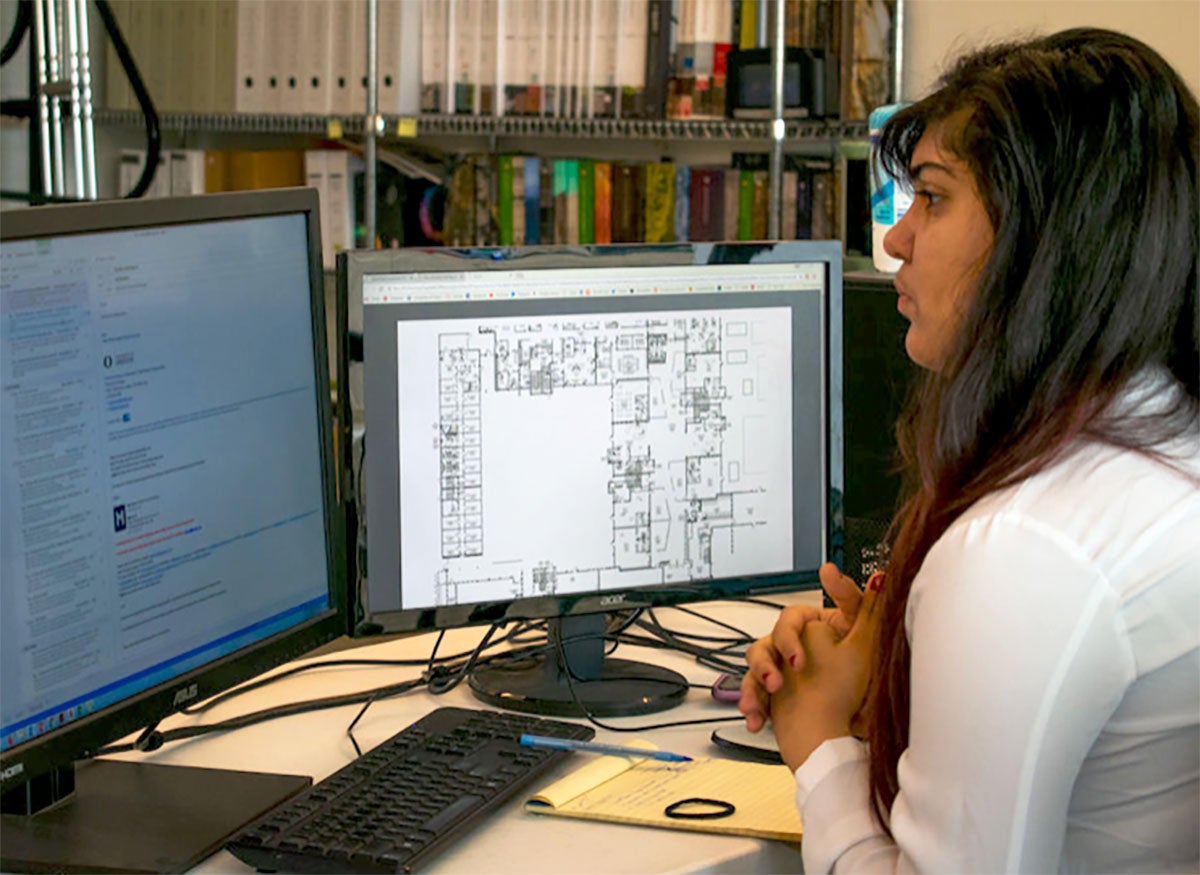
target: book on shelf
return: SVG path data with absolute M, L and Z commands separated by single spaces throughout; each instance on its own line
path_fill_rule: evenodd
M 753 219 L 754 189 L 753 178 L 755 171 L 747 169 L 733 170 L 738 176 L 736 239 L 740 241 L 754 240 L 752 226 Z
M 510 246 L 514 244 L 514 227 L 515 223 L 514 208 L 514 194 L 513 187 L 514 179 L 513 156 L 509 154 L 501 154 L 497 159 L 497 202 L 499 243 L 503 246 Z
M 769 238 L 769 175 L 767 170 L 751 170 L 752 198 L 750 229 L 750 240 L 764 240 Z
M 444 245 L 461 247 L 474 245 L 475 195 L 474 164 L 468 157 L 464 157 L 453 171 L 448 182 L 443 224 Z
M 691 168 L 685 164 L 677 164 L 675 170 L 673 222 L 673 238 L 677 241 L 684 241 L 695 238 L 689 238 L 690 187 L 691 177 Z
M 620 61 L 619 40 L 619 19 L 621 8 L 620 0 L 593 0 L 592 7 L 594 39 L 594 52 L 591 64 L 592 76 L 592 116 L 600 118 L 610 118 L 616 116 L 618 96 L 618 66 Z
M 362 160 L 350 151 L 339 149 L 312 149 L 304 152 L 306 186 L 317 189 L 320 208 L 323 265 L 326 270 L 333 270 L 337 252 L 355 248 L 355 217 L 358 210 L 355 201 L 355 176 L 362 172 Z
M 540 198 L 541 168 L 542 160 L 535 156 L 524 156 L 524 210 L 523 217 L 525 224 L 525 231 L 524 236 L 526 244 L 538 244 L 542 242 L 540 230 Z
M 206 193 L 205 149 L 173 149 L 166 152 L 169 171 L 169 188 L 171 197 Z
M 646 38 L 644 118 L 667 118 L 668 79 L 670 71 L 671 49 L 671 0 L 648 0 Z
M 642 165 L 620 162 L 613 164 L 612 179 L 612 234 L 613 242 L 637 242 L 644 241 L 643 207 L 644 171 Z
M 723 170 L 723 219 L 722 224 L 723 234 L 721 239 L 731 241 L 738 240 L 740 196 L 741 186 L 741 171 L 731 167 Z
M 645 118 L 646 54 L 644 49 L 647 33 L 649 0 L 617 0 L 617 25 L 620 36 L 617 42 L 616 78 L 617 96 L 615 114 L 622 118 Z
M 572 245 L 580 244 L 579 169 L 579 161 L 575 159 L 567 159 L 560 162 L 564 167 L 565 199 L 562 203 L 565 225 L 565 238 L 562 242 Z M 556 199 L 556 208 L 560 205 Z
M 475 0 L 478 17 L 476 32 L 475 62 L 476 66 L 474 102 L 471 110 L 474 114 L 491 116 L 499 114 L 500 108 L 496 91 L 504 89 L 497 72 L 502 46 L 499 10 L 499 0 Z
M 596 201 L 595 182 L 595 162 L 591 159 L 582 158 L 577 161 L 578 185 L 578 243 L 585 245 L 595 244 L 595 205 Z
M 499 240 L 495 176 L 496 172 L 495 159 L 489 154 L 477 154 L 472 157 L 474 168 L 474 245 L 489 246 L 498 244 Z
M 784 170 L 782 177 L 781 214 L 780 239 L 791 240 L 797 239 L 797 194 L 799 178 L 799 172 L 795 170 Z
M 723 203 L 723 172 L 721 168 L 705 167 L 692 167 L 690 174 L 688 226 L 687 239 L 695 241 L 712 241 L 724 239 L 724 230 L 722 225 Z
M 645 242 L 748 240 L 769 240 L 770 202 L 768 160 L 766 153 L 738 152 L 730 167 L 662 162 L 614 162 L 589 158 L 564 158 L 511 153 L 463 156 L 449 181 L 444 228 L 446 245 L 595 244 Z M 779 239 L 833 238 L 836 225 L 835 205 L 838 188 L 832 160 L 788 155 L 782 172 Z
M 557 242 L 555 238 L 555 205 L 554 196 L 555 164 L 553 159 L 543 158 L 540 162 L 540 175 L 538 208 L 539 236 L 541 244 L 552 244 Z
M 613 242 L 612 231 L 612 163 L 607 161 L 595 161 L 593 169 L 594 206 L 593 217 L 595 244 L 609 244 Z
M 731 52 L 769 47 L 762 28 L 771 0 L 379 0 L 377 22 L 378 106 L 383 114 L 446 113 L 594 118 L 724 118 Z M 345 115 L 366 111 L 366 3 L 359 0 L 113 0 L 112 9 L 159 112 Z M 822 59 L 823 99 L 828 114 L 857 119 L 889 100 L 889 69 L 895 0 L 785 0 L 785 42 Z M 114 109 L 136 109 L 133 93 L 113 49 L 106 47 L 105 105 Z
M 448 11 L 448 0 L 421 0 L 421 85 L 420 108 L 423 113 L 442 113 L 446 111 L 444 100 L 447 79 L 446 48 L 448 35 L 446 19 Z
M 675 165 L 669 163 L 647 163 L 644 168 L 644 241 L 653 243 L 672 242 L 674 238 Z
M 525 155 L 513 155 L 512 160 L 512 228 L 512 242 L 514 246 L 522 246 L 526 244 L 525 234 L 527 225 L 525 217 L 525 210 L 526 202 L 524 189 L 525 181 Z
M 696 21 L 697 15 L 696 0 L 679 0 L 673 7 L 675 13 L 670 22 L 671 34 L 670 69 L 667 83 L 666 118 L 690 118 L 694 113 L 693 103 L 695 87 Z

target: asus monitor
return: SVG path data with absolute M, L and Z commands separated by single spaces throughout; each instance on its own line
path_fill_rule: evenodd
M 0 761 L 4 815 L 0 848 L 4 870 L 179 871 L 196 863 L 245 823 L 310 782 L 305 778 L 88 758 L 105 746 L 345 633 L 344 527 L 337 493 L 316 192 L 295 190 L 40 207 L 5 212 L 0 220 L 0 681 Z

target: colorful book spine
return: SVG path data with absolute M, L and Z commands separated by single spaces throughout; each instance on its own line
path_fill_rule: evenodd
M 681 164 L 676 166 L 674 190 L 674 240 L 679 241 L 685 241 L 689 239 L 689 224 L 691 167 Z
M 524 162 L 524 209 L 523 216 L 525 223 L 525 240 L 526 244 L 532 245 L 541 243 L 540 226 L 540 197 L 541 159 L 534 156 L 526 156 Z
M 612 166 L 610 162 L 596 161 L 593 169 L 594 183 L 594 226 L 595 244 L 608 244 L 613 242 L 612 229 Z
M 752 240 L 752 231 L 754 196 L 753 171 L 744 169 L 737 172 L 739 176 L 737 210 L 737 240 L 742 241 Z
M 740 171 L 735 168 L 726 168 L 723 172 L 723 210 L 722 214 L 723 228 L 722 239 L 726 241 L 738 240 L 740 193 Z
M 675 168 L 673 164 L 665 163 L 652 163 L 645 166 L 644 212 L 645 218 L 645 242 L 672 242 L 674 238 L 674 198 Z
M 578 243 L 588 245 L 595 243 L 595 221 L 594 212 L 595 208 L 594 161 L 587 159 L 581 159 L 577 162 L 578 173 Z
M 641 165 L 621 163 L 613 165 L 612 202 L 612 242 L 641 242 L 644 238 L 642 186 L 643 170 Z
M 721 168 L 705 168 L 695 167 L 691 172 L 688 239 L 696 241 L 719 241 L 723 239 L 723 174 Z
M 498 157 L 497 183 L 499 244 L 503 246 L 511 246 L 514 242 L 514 211 L 513 188 L 513 155 L 503 154 Z
M 496 192 L 495 163 L 490 154 L 474 155 L 475 174 L 475 244 L 481 246 L 496 245 L 499 239 Z
M 645 113 L 648 118 L 661 119 L 666 117 L 668 84 L 670 73 L 672 31 L 671 0 L 648 0 L 645 78 Z
M 512 211 L 512 245 L 517 246 L 525 245 L 525 232 L 526 228 L 524 183 L 525 179 L 524 165 L 525 157 L 520 155 L 513 155 L 512 160 L 512 176 L 511 189 Z
M 555 222 L 554 195 L 555 163 L 553 159 L 543 158 L 540 163 L 539 202 L 539 236 L 541 244 L 550 244 L 555 243 Z
M 752 202 L 750 236 L 750 240 L 765 240 L 769 238 L 769 172 L 764 170 L 754 170 L 752 174 L 753 198 Z
M 576 159 L 568 159 L 565 163 L 565 178 L 566 198 L 564 204 L 566 215 L 566 238 L 564 242 L 570 245 L 580 244 L 579 169 L 580 162 Z

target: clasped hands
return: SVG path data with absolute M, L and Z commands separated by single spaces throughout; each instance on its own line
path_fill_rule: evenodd
M 882 575 L 873 576 L 865 592 L 830 562 L 820 568 L 820 581 L 837 608 L 790 606 L 783 610 L 771 634 L 754 642 L 747 650 L 747 671 L 743 679 L 739 706 L 749 730 L 757 733 L 771 720 L 783 760 L 794 772 L 823 741 L 851 734 L 861 713 L 871 673 L 877 619 L 874 606 Z

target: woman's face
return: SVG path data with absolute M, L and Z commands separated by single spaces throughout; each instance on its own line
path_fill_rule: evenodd
M 903 262 L 895 278 L 899 312 L 911 322 L 906 337 L 906 352 L 913 361 L 926 368 L 939 370 L 981 269 L 993 246 L 993 231 L 987 212 L 967 165 L 941 148 L 943 126 L 933 126 L 920 138 L 911 158 L 914 200 L 904 217 L 888 232 L 884 240 L 884 251 Z

